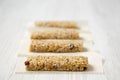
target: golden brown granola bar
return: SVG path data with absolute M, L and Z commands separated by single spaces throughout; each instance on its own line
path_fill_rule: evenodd
M 83 51 L 83 41 L 81 40 L 53 40 L 55 39 L 51 40 L 33 40 L 32 38 L 30 46 L 30 51 L 33 52 L 79 52 Z
M 24 64 L 25 64 L 26 68 L 26 70 L 31 71 L 83 71 L 87 70 L 88 63 L 88 59 L 87 57 L 79 56 L 31 56 L 27 57 L 27 59 Z
M 79 31 L 76 29 L 68 29 L 54 28 L 42 28 L 42 29 L 36 32 L 32 32 L 31 35 L 31 39 L 79 39 Z
M 40 26 L 45 27 L 53 27 L 66 28 L 78 28 L 77 23 L 78 22 L 70 21 L 36 21 L 35 24 L 37 26 L 42 27 Z

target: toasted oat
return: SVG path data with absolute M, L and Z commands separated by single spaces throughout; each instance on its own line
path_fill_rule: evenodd
M 25 63 L 26 69 L 26 70 L 31 71 L 83 71 L 87 70 L 88 63 L 88 59 L 87 57 L 79 56 L 29 56 L 25 62 L 29 62 L 29 63 L 27 66 Z
M 76 29 L 68 29 L 54 28 L 41 28 L 40 30 L 36 32 L 32 32 L 31 35 L 31 39 L 79 39 L 79 31 Z
M 83 41 L 81 40 L 32 40 L 30 46 L 30 51 L 33 52 L 79 52 L 83 51 Z
M 44 27 L 53 27 L 66 28 L 78 28 L 77 22 L 73 21 L 36 21 L 35 24 L 36 26 L 41 27 L 41 26 Z

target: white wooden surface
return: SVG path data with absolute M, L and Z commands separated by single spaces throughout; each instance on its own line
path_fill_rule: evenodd
M 0 0 L 0 80 L 57 80 L 107 80 L 119 80 L 120 78 L 119 74 L 120 74 L 120 46 L 120 18 L 120 0 Z M 105 74 L 96 75 L 96 74 L 88 75 L 80 74 L 82 75 L 75 74 L 77 75 L 66 74 L 63 76 L 59 74 L 56 74 L 51 77 L 52 74 L 47 76 L 45 74 L 25 75 L 16 75 L 14 72 L 16 64 L 17 57 L 17 53 L 16 52 L 20 44 L 21 39 L 22 39 L 25 32 L 27 23 L 31 22 L 38 19 L 43 20 L 64 20 L 68 19 L 69 20 L 73 20 L 88 19 L 88 20 L 90 24 L 90 28 L 93 34 L 93 36 L 95 40 L 96 47 L 98 48 L 105 59 L 104 64 L 104 68 Z

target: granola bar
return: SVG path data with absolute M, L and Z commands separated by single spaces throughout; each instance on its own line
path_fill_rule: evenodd
M 26 67 L 26 70 L 31 71 L 83 71 L 87 70 L 88 63 L 88 59 L 87 57 L 79 56 L 30 56 L 28 57 L 27 58 L 27 59 L 24 63 Z
M 79 31 L 76 29 L 68 29 L 54 28 L 44 28 L 40 29 L 40 30 L 36 32 L 32 32 L 31 35 L 31 39 L 79 39 Z
M 66 28 L 78 28 L 77 23 L 78 22 L 70 21 L 37 21 L 36 20 L 35 25 L 41 27 L 41 26 L 44 27 L 42 26 L 47 27 L 53 27 Z
M 32 38 L 30 46 L 30 51 L 33 52 L 79 52 L 83 51 L 83 41 L 81 40 L 53 40 L 55 39 L 51 40 L 50 39 L 48 40 L 33 40 Z

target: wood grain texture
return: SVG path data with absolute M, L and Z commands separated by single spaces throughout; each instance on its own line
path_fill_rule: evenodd
M 1 0 L 0 3 L 0 54 L 0 80 L 37 80 L 41 79 L 48 80 L 57 80 L 55 79 L 62 80 L 108 80 L 119 80 L 120 78 L 119 73 L 120 75 L 120 53 L 119 55 L 120 49 L 120 26 L 120 1 L 118 0 L 90 0 L 75 0 L 77 1 L 71 0 L 21 0 Z M 23 37 L 26 30 L 26 27 L 27 23 L 38 19 L 43 20 L 73 20 L 88 19 L 88 20 L 90 24 L 90 28 L 93 34 L 95 41 L 96 46 L 104 57 L 105 58 L 104 67 L 105 74 L 95 75 L 73 74 L 73 75 L 68 73 L 63 76 L 59 74 L 56 74 L 51 77 L 52 74 L 47 76 L 43 74 L 29 75 L 16 75 L 14 71 L 15 71 L 16 62 L 17 56 L 17 50 L 20 44 L 20 42 Z

